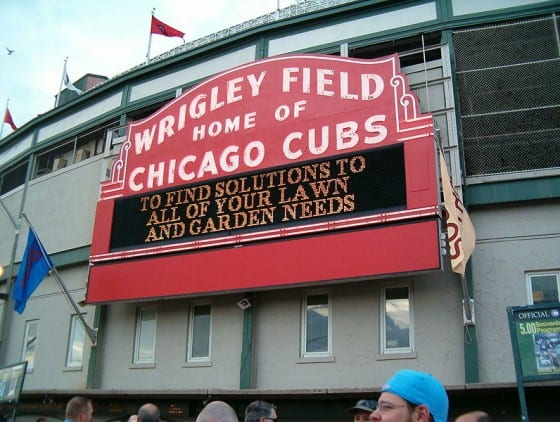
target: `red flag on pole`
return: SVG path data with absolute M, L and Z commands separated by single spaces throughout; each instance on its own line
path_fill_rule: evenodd
M 4 117 L 4 122 L 11 126 L 11 127 L 14 131 L 17 130 L 17 127 L 14 122 L 8 107 L 6 107 L 6 109 Z
M 178 37 L 182 38 L 186 34 L 170 26 L 159 20 L 152 15 L 151 26 L 151 33 L 154 34 L 163 35 L 169 37 Z

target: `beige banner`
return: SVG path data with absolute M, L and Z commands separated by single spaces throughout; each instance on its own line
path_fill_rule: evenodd
M 455 190 L 451 181 L 444 158 L 443 154 L 440 150 L 440 165 L 444 197 L 445 215 L 446 219 L 448 239 L 452 270 L 457 273 L 464 274 L 467 263 L 475 248 L 476 234 L 472 223 L 459 196 Z

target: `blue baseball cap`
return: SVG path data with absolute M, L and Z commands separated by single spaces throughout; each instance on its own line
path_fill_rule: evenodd
M 410 402 L 415 405 L 426 405 L 436 422 L 447 422 L 449 403 L 448 397 L 444 387 L 437 379 L 430 374 L 408 369 L 404 369 L 397 372 L 386 382 L 381 391 L 392 393 Z

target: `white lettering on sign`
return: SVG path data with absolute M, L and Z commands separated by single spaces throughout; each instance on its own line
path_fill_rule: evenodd
M 382 76 L 375 74 L 360 74 L 360 85 L 361 89 L 360 93 L 351 93 L 349 90 L 349 77 L 348 72 L 340 72 L 337 76 L 334 70 L 330 69 L 317 69 L 315 77 L 316 95 L 333 97 L 338 93 L 338 97 L 342 99 L 365 100 L 372 100 L 377 98 L 383 93 L 384 87 L 384 82 Z M 312 71 L 308 68 L 293 68 L 283 68 L 282 91 L 286 93 L 290 93 L 294 90 L 304 93 L 311 93 Z M 332 89 L 334 77 L 338 77 L 340 90 L 336 93 Z
M 218 75 L 187 92 L 144 121 L 131 123 L 129 134 L 130 149 L 124 179 L 127 190 L 134 192 L 222 177 L 256 168 L 278 167 L 290 162 L 314 159 L 318 157 L 367 149 L 377 145 L 396 142 L 392 134 L 396 124 L 396 108 L 407 106 L 397 103 L 400 95 L 394 82 L 397 59 L 396 55 L 388 60 L 369 61 L 317 56 L 264 60 L 262 65 L 258 62 Z
M 166 115 L 158 122 L 154 122 L 152 126 L 145 129 L 140 133 L 135 133 L 134 137 L 135 153 L 138 155 L 151 150 L 157 126 L 157 144 L 160 144 L 185 128 L 187 117 L 196 120 L 203 117 L 210 111 L 215 111 L 227 105 L 244 100 L 243 92 L 248 92 L 248 97 L 255 97 L 259 95 L 261 85 L 267 72 L 263 71 L 257 76 L 253 74 L 249 74 L 246 78 L 240 77 L 225 81 L 225 87 L 220 85 L 211 87 L 209 93 L 202 93 L 195 96 L 188 105 L 182 105 L 179 109 L 178 115 Z M 244 124 L 243 128 L 251 127 L 251 118 L 254 113 L 248 113 L 244 119 Z M 225 121 L 230 130 L 234 129 L 239 130 L 232 121 Z M 214 127 L 215 136 L 221 133 L 222 127 L 221 125 L 218 132 L 218 127 Z
M 375 115 L 369 117 L 364 123 L 363 130 L 360 130 L 358 122 L 350 121 L 339 123 L 335 125 L 334 131 L 328 126 L 323 126 L 320 130 L 320 135 L 317 134 L 317 128 L 310 128 L 305 134 L 302 132 L 293 132 L 287 135 L 283 143 L 283 153 L 287 159 L 292 160 L 299 158 L 303 155 L 303 150 L 307 150 L 314 155 L 321 155 L 326 151 L 332 138 L 331 132 L 334 132 L 334 140 L 336 141 L 336 152 L 341 151 L 355 147 L 361 141 L 365 144 L 374 144 L 382 142 L 387 137 L 387 130 L 385 126 L 374 124 L 378 122 L 384 122 L 386 116 L 382 115 Z M 370 134 L 375 136 L 366 136 L 366 133 Z
M 147 167 L 137 167 L 131 171 L 129 178 L 129 185 L 132 190 L 137 192 L 147 188 L 157 188 L 174 183 L 176 179 L 186 182 L 202 178 L 208 174 L 215 176 L 236 171 L 241 163 L 250 168 L 258 167 L 265 158 L 265 147 L 261 141 L 255 140 L 245 146 L 241 154 L 239 146 L 235 145 L 230 145 L 223 149 L 216 160 L 216 153 L 211 150 L 206 151 L 201 157 L 194 155 L 186 155 L 178 161 L 174 158 L 166 162 L 151 164 Z

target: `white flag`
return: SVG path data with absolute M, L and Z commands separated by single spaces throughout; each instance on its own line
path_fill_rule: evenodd
M 448 173 L 446 164 L 442 153 L 440 150 L 440 164 L 442 181 L 444 198 L 445 213 L 452 270 L 457 273 L 464 274 L 467 263 L 475 248 L 476 234 L 472 223 L 457 192 L 455 190 Z
M 63 79 L 65 87 L 70 90 L 74 91 L 79 94 L 82 94 L 83 92 L 72 84 L 68 75 L 66 71 L 66 69 L 64 69 L 64 74 Z

